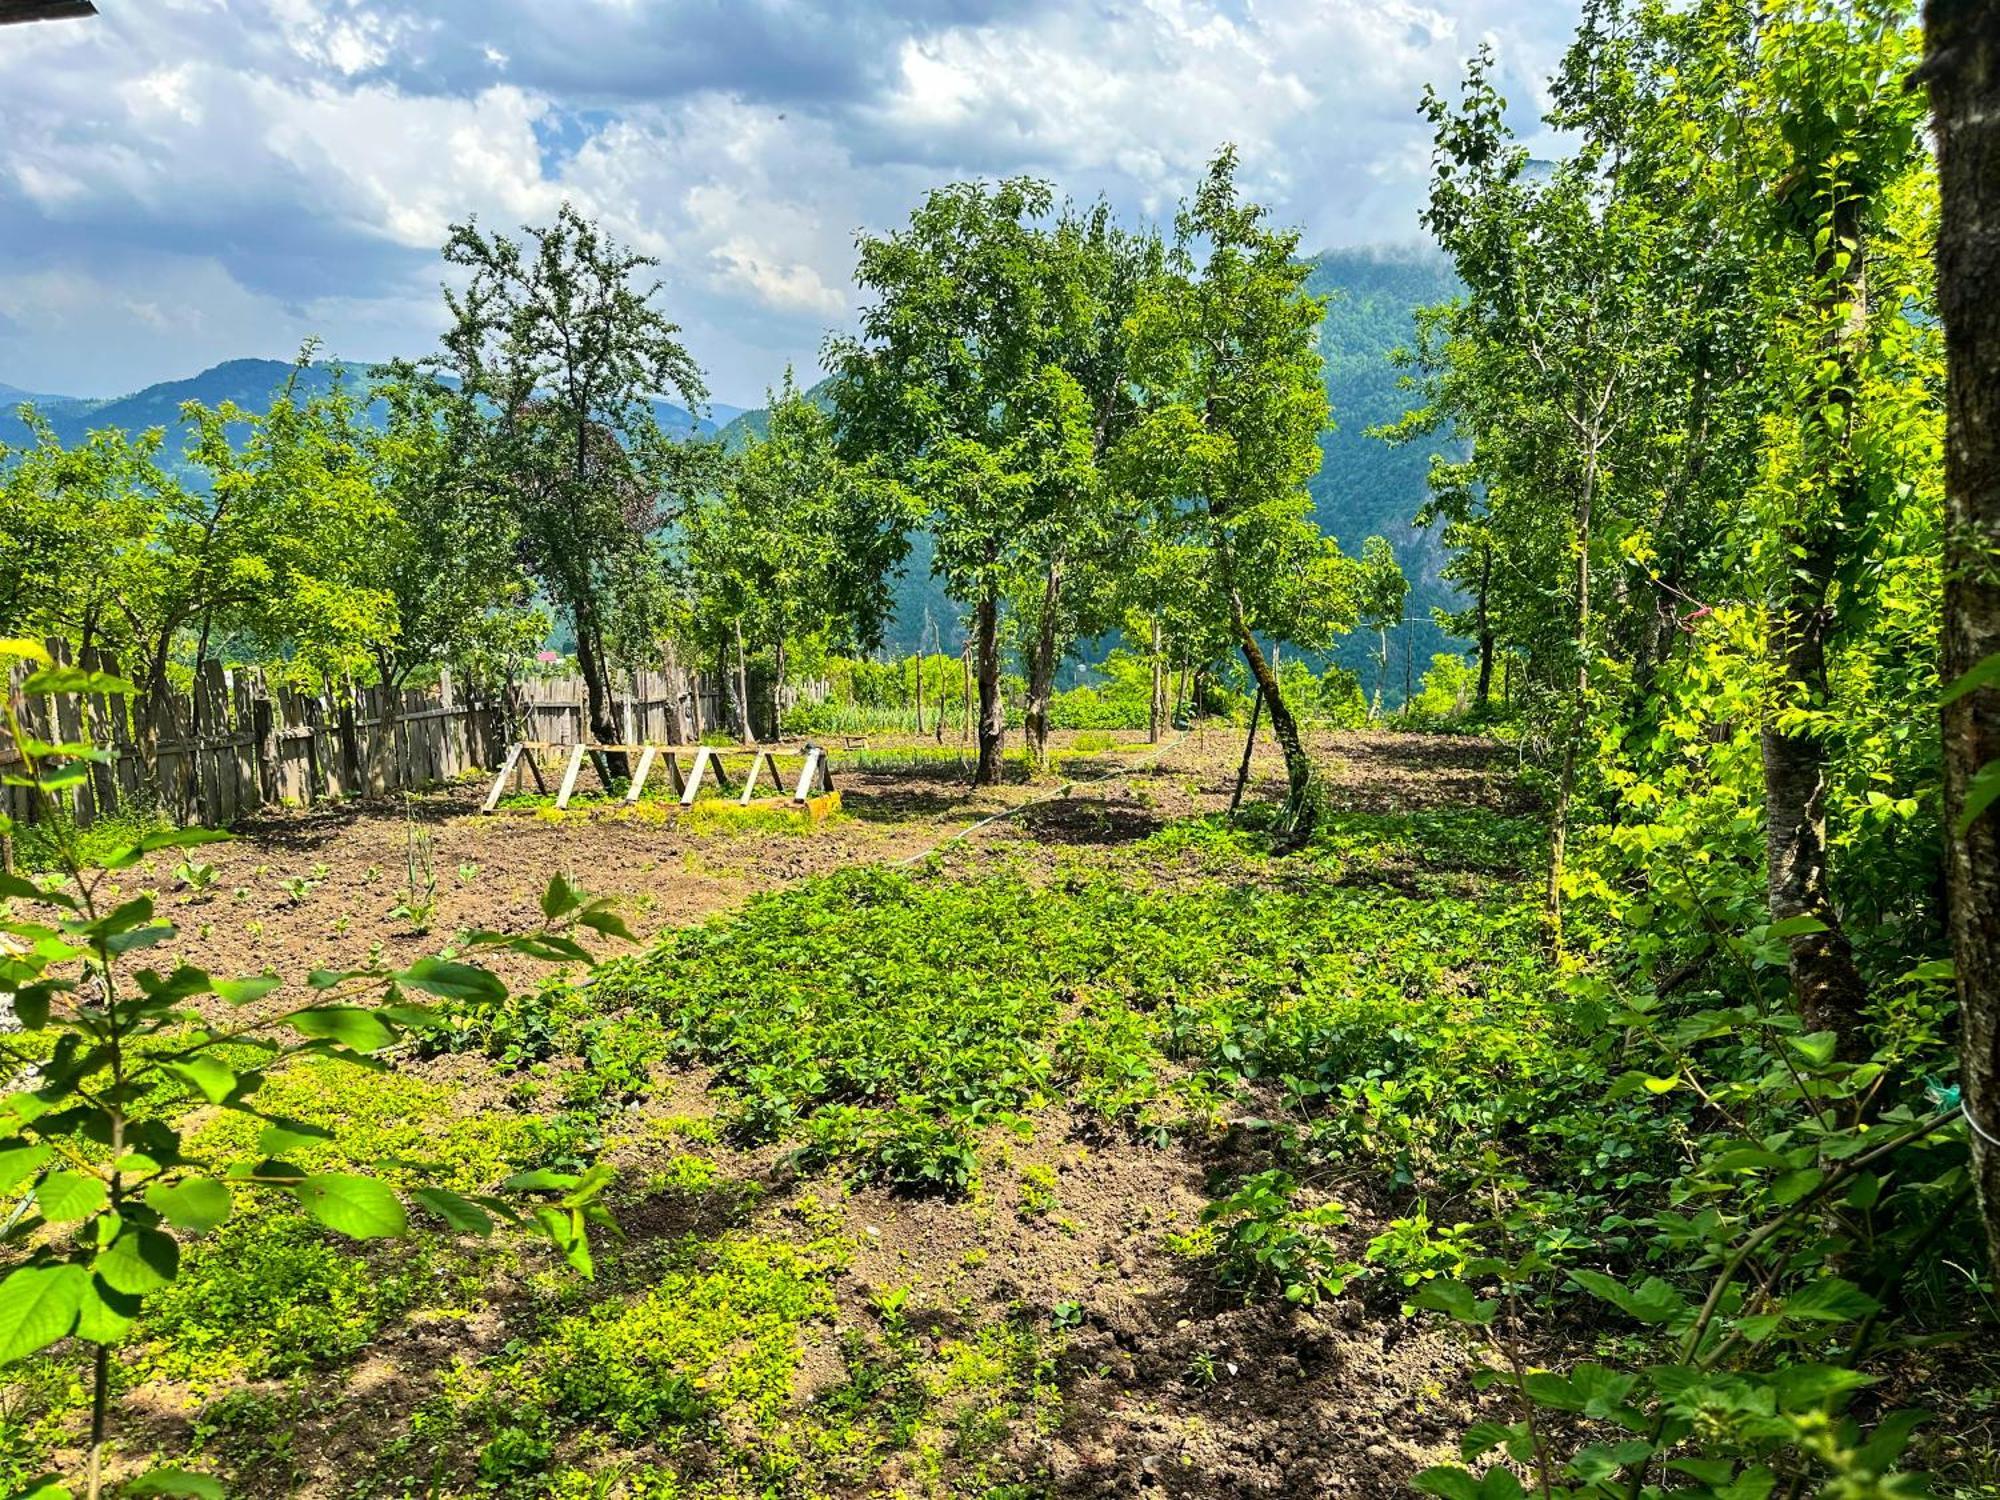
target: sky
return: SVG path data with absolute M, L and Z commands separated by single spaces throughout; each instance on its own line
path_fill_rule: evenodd
M 659 263 L 662 305 L 681 326 L 717 403 L 757 406 L 789 361 L 810 379 L 825 332 L 852 324 L 854 236 L 896 228 L 928 187 L 964 178 L 1032 173 L 1081 201 L 1103 196 L 1123 215 L 1166 223 L 1221 142 L 1241 151 L 1240 182 L 1314 248 L 1417 241 L 1430 138 L 1415 109 L 1426 82 L 1454 92 L 1466 58 L 1484 41 L 1500 55 L 1502 87 L 1526 125 L 1575 17 L 1568 0 L 879 0 L 98 0 L 98 18 L 0 28 L 0 383 L 58 394 L 114 396 L 236 356 L 289 358 L 308 335 L 354 363 L 431 352 L 444 319 L 438 246 L 457 219 L 507 230 L 548 220 L 565 198 Z

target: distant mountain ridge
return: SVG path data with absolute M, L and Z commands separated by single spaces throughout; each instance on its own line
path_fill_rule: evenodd
M 1388 537 L 1412 585 L 1405 615 L 1420 622 L 1404 628 L 1413 678 L 1420 677 L 1432 653 L 1460 646 L 1428 620 L 1433 607 L 1458 607 L 1456 591 L 1441 576 L 1446 554 L 1436 536 L 1411 524 L 1427 493 L 1427 471 L 1435 443 L 1393 448 L 1367 432 L 1400 416 L 1411 401 L 1390 355 L 1413 340 L 1416 310 L 1449 299 L 1461 290 L 1448 261 L 1433 249 L 1414 247 L 1334 250 L 1312 257 L 1308 289 L 1329 299 L 1320 339 L 1335 424 L 1320 439 L 1324 463 L 1309 485 L 1319 523 L 1353 556 L 1370 533 Z M 263 408 L 295 368 L 289 361 L 246 358 L 226 361 L 183 380 L 158 383 L 121 398 L 93 399 L 33 394 L 0 384 L 0 443 L 19 445 L 28 439 L 14 407 L 32 400 L 67 445 L 97 428 L 177 428 L 182 401 Z M 960 611 L 929 572 L 929 540 L 916 536 L 906 571 L 895 590 L 895 613 L 884 643 L 890 651 L 907 652 L 940 637 L 945 650 L 958 649 Z M 709 417 L 695 417 L 678 404 L 655 400 L 654 409 L 663 429 L 673 435 L 718 436 L 732 451 L 768 434 L 768 412 L 716 404 Z M 1357 632 L 1333 652 L 1336 659 L 1372 683 L 1371 636 Z M 323 361 L 299 372 L 308 394 L 331 386 L 335 364 Z M 1402 698 L 1404 638 L 1393 640 L 1388 699 Z M 366 385 L 365 366 L 345 366 L 357 386 Z M 824 404 L 826 380 L 806 392 Z
M 99 399 L 39 395 L 0 384 L 0 443 L 16 446 L 29 442 L 29 432 L 15 411 L 23 401 L 34 405 L 66 446 L 82 440 L 90 431 L 112 427 L 135 433 L 154 427 L 179 428 L 181 404 L 192 399 L 213 407 L 227 401 L 249 410 L 264 409 L 297 367 L 290 361 L 241 357 L 225 361 L 186 378 L 153 384 L 129 395 Z M 358 391 L 369 387 L 368 366 L 318 361 L 297 371 L 302 395 L 319 395 L 331 389 L 338 369 Z M 657 398 L 652 404 L 662 429 L 672 435 L 711 435 L 720 430 L 715 420 L 694 416 L 683 407 Z M 729 419 L 740 413 L 740 408 L 724 407 Z
M 1411 524 L 1427 493 L 1427 474 L 1436 443 L 1394 448 L 1368 432 L 1401 416 L 1412 402 L 1391 355 L 1414 342 L 1416 310 L 1448 300 L 1462 290 L 1448 260 L 1429 246 L 1331 250 L 1310 258 L 1309 292 L 1329 298 L 1319 337 L 1334 424 L 1321 436 L 1322 466 L 1309 483 L 1317 520 L 1349 555 L 1358 555 L 1365 537 L 1379 533 L 1391 542 L 1411 585 L 1405 616 L 1419 622 L 1405 627 L 1413 681 L 1421 676 L 1433 653 L 1460 646 L 1429 620 L 1433 607 L 1458 608 L 1457 592 L 1441 575 L 1446 556 L 1436 535 Z M 929 574 L 929 545 L 919 536 L 895 593 L 895 613 L 884 642 L 891 652 L 909 652 L 930 638 L 926 618 L 938 626 L 947 650 L 958 650 L 960 609 Z M 739 415 L 722 429 L 722 441 L 733 449 L 768 435 L 768 413 L 760 408 Z M 1373 684 L 1372 633 L 1358 633 L 1335 648 L 1334 658 Z M 1401 701 L 1404 639 L 1393 639 L 1387 699 Z M 821 381 L 806 393 L 825 405 L 828 381 Z

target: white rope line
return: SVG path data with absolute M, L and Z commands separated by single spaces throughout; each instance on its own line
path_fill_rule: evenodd
M 1049 793 L 1014 806 L 948 834 L 914 855 L 892 862 L 891 868 L 906 866 L 930 857 L 946 846 L 991 825 L 1007 820 L 1033 807 L 1065 798 L 1071 790 L 1123 779 L 1184 743 L 1186 734 L 1180 734 L 1136 761 L 1102 776 L 1065 782 Z
M 1960 1112 L 1970 1130 L 1989 1146 L 2000 1149 L 2000 1139 L 1990 1133 L 1974 1118 L 1967 1102 L 1961 1099 Z

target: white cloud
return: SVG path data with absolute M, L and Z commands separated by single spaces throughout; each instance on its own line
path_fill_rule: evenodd
M 582 0 L 558 13 L 538 0 L 176 0 L 111 6 L 96 20 L 0 30 L 0 312 L 0 381 L 107 391 L 184 373 L 228 353 L 284 353 L 307 331 L 355 358 L 424 350 L 438 327 L 436 248 L 450 222 L 472 214 L 499 228 L 545 219 L 565 196 L 660 262 L 667 296 L 722 399 L 750 403 L 789 359 L 809 373 L 824 329 L 852 315 L 853 232 L 894 227 L 926 187 L 962 175 L 1036 172 L 1080 199 L 1103 193 L 1123 212 L 1165 219 L 1220 141 L 1240 146 L 1245 184 L 1314 245 L 1413 238 L 1429 143 L 1413 107 L 1425 81 L 1452 88 L 1474 38 L 1494 37 L 1525 103 L 1573 21 L 1558 0 L 1095 0 L 908 0 L 859 8 L 834 0 Z

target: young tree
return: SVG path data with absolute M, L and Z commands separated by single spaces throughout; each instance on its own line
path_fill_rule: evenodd
M 2000 1264 L 2000 1056 L 2000 760 L 2000 308 L 1993 291 L 2000 283 L 2000 4 L 1993 0 L 1929 0 L 1923 75 L 1930 88 L 1942 201 L 1937 243 L 1939 299 L 1946 335 L 1949 410 L 1946 455 L 1944 677 L 1950 685 L 1943 716 L 1950 919 L 1963 1021 L 1962 1077 L 1975 1172 L 1987 1229 L 1990 1264 Z
M 363 421 L 357 435 L 386 512 L 383 523 L 358 540 L 366 552 L 361 571 L 392 602 L 394 631 L 368 643 L 378 681 L 394 695 L 421 669 L 481 657 L 497 636 L 511 632 L 511 616 L 527 606 L 528 587 L 518 565 L 516 538 L 508 516 L 490 490 L 478 482 L 471 456 L 480 435 L 469 426 L 467 404 L 411 366 L 386 366 L 384 380 L 371 394 L 384 413 L 380 431 Z
M 1158 520 L 1168 544 L 1192 544 L 1201 566 L 1185 583 L 1212 624 L 1225 625 L 1263 699 L 1285 757 L 1289 790 L 1282 822 L 1288 839 L 1303 841 L 1312 826 L 1312 763 L 1257 632 L 1314 646 L 1354 623 L 1351 567 L 1314 523 L 1305 484 L 1320 462 L 1319 434 L 1329 418 L 1317 339 L 1322 303 L 1304 290 L 1308 267 L 1296 257 L 1298 233 L 1269 228 L 1264 210 L 1241 199 L 1235 181 L 1236 153 L 1225 147 L 1178 218 L 1168 274 L 1149 287 L 1134 319 L 1134 370 L 1147 393 L 1145 409 L 1123 447 L 1122 462 L 1146 490 L 1164 496 Z
M 910 499 L 871 465 L 850 465 L 839 453 L 832 417 L 808 396 L 797 390 L 788 369 L 782 388 L 768 397 L 768 431 L 726 462 L 722 483 L 689 510 L 685 532 L 685 565 L 699 633 L 736 651 L 736 695 L 747 713 L 749 698 L 746 641 L 771 652 L 775 727 L 791 648 L 805 638 L 819 638 L 837 649 L 865 652 L 876 648 L 892 607 L 889 584 L 907 552 L 906 528 L 913 518 Z
M 526 565 L 570 623 L 586 691 L 590 734 L 601 742 L 618 742 L 606 650 L 621 581 L 644 575 L 656 532 L 673 518 L 669 499 L 697 485 L 701 451 L 677 449 L 660 429 L 650 399 L 669 392 L 693 408 L 706 398 L 700 375 L 674 324 L 656 305 L 660 285 L 644 278 L 655 261 L 619 246 L 566 202 L 550 227 L 527 229 L 525 242 L 482 231 L 472 222 L 454 225 L 443 251 L 446 261 L 469 274 L 464 290 L 445 293 L 453 324 L 432 367 L 449 376 L 482 425 L 478 468 L 513 520 Z M 612 774 L 623 774 L 623 757 L 613 758 Z
M 1141 518 L 1139 501 L 1116 484 L 1109 459 L 1136 419 L 1139 395 L 1132 379 L 1130 321 L 1145 290 L 1161 273 L 1164 252 L 1157 235 L 1118 229 L 1101 202 L 1085 214 L 1065 209 L 1050 241 L 1053 296 L 1061 309 L 1053 365 L 1034 395 L 1042 409 L 1029 415 L 1069 443 L 1061 461 L 1044 466 L 1010 591 L 1020 628 L 1026 679 L 1023 730 L 1030 768 L 1038 772 L 1046 766 L 1049 708 L 1057 668 L 1079 639 L 1108 630 L 1118 622 L 1120 578 L 1129 570 Z
M 1380 717 L 1384 684 L 1389 662 L 1389 627 L 1401 624 L 1409 586 L 1389 541 L 1380 535 L 1365 538 L 1362 554 L 1356 566 L 1359 623 L 1378 632 L 1377 675 L 1369 713 L 1371 721 Z
M 1922 167 L 1921 99 L 1906 87 L 1918 42 L 1913 30 L 1890 16 L 1809 0 L 1768 16 L 1736 50 L 1727 33 L 1714 53 L 1743 56 L 1743 74 L 1728 98 L 1741 127 L 1747 214 L 1765 238 L 1756 281 L 1771 327 L 1762 380 L 1768 412 L 1763 482 L 1754 492 L 1763 521 L 1772 695 L 1762 734 L 1770 915 L 1788 928 L 1791 981 L 1809 1027 L 1835 1032 L 1846 1056 L 1865 1054 L 1860 1028 L 1867 993 L 1832 898 L 1828 825 L 1833 723 L 1830 653 L 1837 631 L 1866 596 L 1847 574 L 1863 544 L 1881 528 L 1885 484 L 1899 479 L 1896 434 L 1873 426 L 1862 393 L 1878 376 L 1886 339 L 1899 336 L 1901 305 L 1871 305 L 1870 265 L 1896 231 L 1890 225 L 1899 186 Z
M 979 715 L 975 786 L 998 782 L 1005 721 L 1001 693 L 1001 606 L 1037 531 L 1033 524 L 1050 494 L 1087 483 L 1090 455 L 1088 403 L 1058 362 L 1065 313 L 1050 233 L 1039 223 L 1054 209 L 1050 187 L 1021 177 L 996 184 L 962 183 L 932 191 L 900 232 L 861 239 L 856 281 L 876 298 L 862 314 L 860 338 L 829 339 L 827 363 L 834 370 L 833 397 L 844 444 L 857 461 L 874 456 L 928 505 L 934 570 L 972 614 Z

